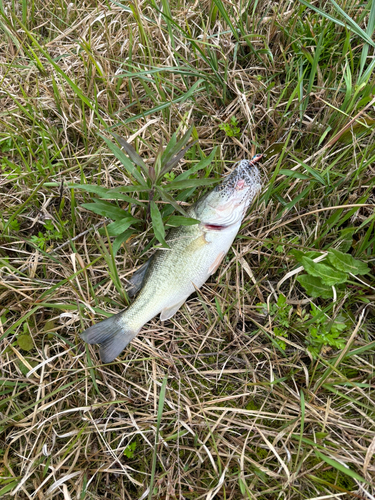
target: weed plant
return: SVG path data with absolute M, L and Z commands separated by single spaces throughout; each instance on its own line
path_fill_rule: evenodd
M 0 497 L 6 499 L 252 499 L 375 498 L 374 350 L 375 346 L 375 227 L 374 56 L 375 2 L 333 1 L 186 1 L 0 0 Z M 103 366 L 96 348 L 81 343 L 79 332 L 130 304 L 125 286 L 134 271 L 147 260 L 156 247 L 164 246 L 167 227 L 197 222 L 186 218 L 185 208 L 229 173 L 237 160 L 267 152 L 261 167 L 265 183 L 263 192 L 244 221 L 237 239 L 217 273 L 166 323 L 154 318 L 116 361 Z

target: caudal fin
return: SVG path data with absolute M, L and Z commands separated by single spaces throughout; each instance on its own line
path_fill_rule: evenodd
M 114 360 L 130 342 L 137 335 L 138 331 L 133 331 L 128 328 L 124 319 L 124 313 L 119 313 L 109 318 L 90 327 L 79 335 L 83 340 L 89 344 L 100 344 L 100 355 L 101 359 L 104 363 L 108 363 Z

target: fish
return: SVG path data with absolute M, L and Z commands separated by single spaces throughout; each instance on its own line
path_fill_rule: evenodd
M 187 209 L 187 215 L 200 221 L 196 225 L 182 226 L 171 229 L 165 238 L 170 249 L 158 249 L 150 259 L 133 274 L 129 296 L 139 295 L 127 309 L 91 326 L 79 335 L 87 344 L 99 344 L 100 357 L 103 363 L 111 363 L 136 336 L 147 322 L 159 314 L 161 322 L 170 319 L 181 307 L 191 294 L 202 286 L 211 275 L 215 273 L 232 244 L 239 230 L 247 209 L 262 188 L 261 176 L 257 164 L 263 155 L 257 154 L 250 160 L 245 159 L 238 162 L 231 173 L 219 184 Z

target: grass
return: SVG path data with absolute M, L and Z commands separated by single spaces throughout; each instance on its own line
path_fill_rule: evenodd
M 374 55 L 375 3 L 339 2 L 195 2 L 34 1 L 0 2 L 0 362 L 0 497 L 20 499 L 254 499 L 373 498 L 375 494 L 374 354 L 375 350 L 374 200 Z M 165 324 L 154 318 L 115 363 L 102 365 L 96 349 L 83 344 L 77 335 L 91 324 L 123 309 L 128 303 L 125 282 L 162 241 L 171 217 L 209 188 L 208 181 L 229 173 L 235 161 L 270 149 L 275 141 L 284 142 L 262 164 L 265 187 L 218 272 Z M 178 163 L 166 168 L 178 140 L 192 146 Z M 126 138 L 135 150 L 126 150 L 135 164 L 115 146 L 114 133 Z

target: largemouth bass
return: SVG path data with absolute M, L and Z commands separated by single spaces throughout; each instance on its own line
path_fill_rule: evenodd
M 136 300 L 126 310 L 90 327 L 80 335 L 88 344 L 100 344 L 100 358 L 105 363 L 113 361 L 138 333 L 144 325 L 160 312 L 160 321 L 165 321 L 174 315 L 196 288 L 200 288 L 217 269 L 230 247 L 239 230 L 243 218 L 248 207 L 261 188 L 260 173 L 256 165 L 263 155 L 256 155 L 250 160 L 241 160 L 235 167 L 232 173 L 210 192 L 201 198 L 187 210 L 188 216 L 200 220 L 199 224 L 188 226 L 180 226 L 169 231 L 166 240 L 171 249 L 159 250 L 132 276 L 133 294 L 140 292 Z

